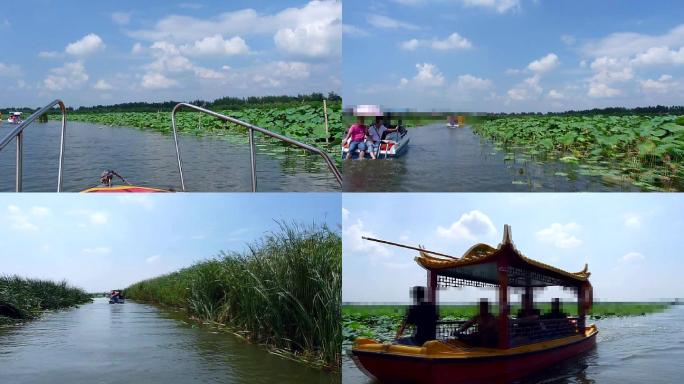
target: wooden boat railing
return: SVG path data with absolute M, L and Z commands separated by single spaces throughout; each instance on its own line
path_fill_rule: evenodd
M 511 345 L 513 347 L 539 341 L 560 338 L 574 335 L 578 333 L 577 322 L 577 318 L 565 317 L 560 318 L 541 318 L 536 320 L 512 319 L 509 322 L 509 333 L 511 336 Z
M 66 129 L 66 109 L 64 103 L 58 99 L 50 103 L 32 114 L 25 120 L 7 134 L 0 142 L 0 152 L 4 148 L 14 139 L 16 139 L 16 152 L 15 175 L 16 179 L 15 184 L 15 192 L 22 192 L 23 168 L 23 130 L 30 125 L 38 118 L 52 109 L 55 105 L 59 105 L 62 116 L 60 146 L 58 173 L 57 188 L 57 193 L 62 191 L 63 166 L 64 160 L 65 137 Z
M 194 105 L 186 103 L 179 103 L 172 109 L 172 126 L 177 155 L 178 166 L 182 190 L 185 191 L 185 187 L 182 168 L 182 163 L 178 141 L 176 122 L 176 115 L 179 110 L 183 108 L 191 109 L 246 128 L 248 129 L 251 164 L 252 186 L 252 192 L 256 192 L 257 188 L 256 165 L 256 148 L 254 140 L 254 130 L 265 135 L 297 147 L 322 157 L 326 164 L 329 170 L 333 175 L 340 186 L 342 185 L 342 176 L 335 164 L 328 154 L 318 148 L 309 145 L 271 131 L 231 117 Z

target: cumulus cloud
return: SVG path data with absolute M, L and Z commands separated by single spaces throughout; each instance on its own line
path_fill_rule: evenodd
M 377 238 L 378 236 L 374 233 L 366 229 L 364 223 L 360 218 L 355 223 L 346 225 L 343 228 L 343 240 L 344 248 L 356 252 L 367 254 L 374 257 L 386 258 L 390 256 L 391 252 L 386 247 L 379 243 L 365 240 L 361 237 L 370 237 Z
M 547 72 L 555 68 L 559 63 L 558 56 L 553 53 L 549 53 L 549 54 L 539 59 L 533 61 L 528 64 L 527 68 L 531 71 L 538 73 L 542 73 Z
M 60 67 L 51 69 L 49 75 L 43 80 L 43 86 L 47 89 L 53 91 L 60 91 L 66 89 L 76 89 L 89 80 L 89 76 L 82 61 L 77 61 L 68 63 L 67 63 Z
M 427 63 L 416 63 L 417 74 L 410 80 L 402 78 L 400 82 L 400 86 L 414 85 L 420 87 L 437 87 L 443 85 L 445 78 L 435 65 Z
M 673 76 L 665 74 L 656 79 L 648 79 L 640 81 L 641 88 L 644 93 L 654 93 L 665 94 L 673 92 L 681 88 L 679 82 L 673 80 Z
M 623 216 L 623 221 L 625 226 L 629 228 L 639 228 L 641 225 L 641 219 L 638 215 L 632 214 L 627 214 Z
M 188 16 L 173 15 L 163 18 L 150 29 L 128 31 L 129 36 L 146 41 L 165 41 L 175 44 L 189 44 L 218 34 L 224 36 L 242 36 L 259 34 L 263 35 L 272 34 L 277 48 L 286 54 L 297 56 L 316 57 L 336 57 L 341 53 L 342 5 L 340 1 L 311 1 L 302 7 L 292 7 L 273 14 L 261 14 L 253 9 L 246 9 L 223 13 L 210 19 L 205 19 Z
M 152 73 L 144 73 L 141 84 L 143 88 L 153 90 L 166 89 L 174 87 L 178 85 L 178 81 L 171 79 L 160 73 Z
M 185 45 L 181 46 L 180 51 L 185 54 L 192 55 L 240 55 L 249 53 L 250 50 L 244 39 L 238 36 L 233 37 L 227 40 L 219 34 L 214 35 L 197 41 L 190 45 Z
M 105 45 L 102 39 L 97 35 L 92 33 L 85 36 L 81 39 L 75 42 L 68 44 L 64 51 L 68 54 L 78 56 L 83 56 L 91 54 L 105 49 Z
M 400 43 L 400 47 L 405 50 L 414 50 L 419 47 L 429 47 L 435 50 L 463 50 L 472 48 L 472 42 L 455 32 L 444 39 L 421 40 L 417 39 L 411 39 Z
M 621 261 L 624 262 L 629 262 L 641 260 L 645 259 L 645 257 L 642 253 L 632 251 L 627 253 L 621 257 Z
M 565 95 L 562 93 L 554 89 L 551 89 L 548 93 L 548 97 L 555 100 L 561 100 L 565 98 Z
M 440 236 L 450 238 L 456 240 L 470 240 L 474 241 L 487 236 L 493 235 L 497 233 L 496 229 L 491 220 L 486 214 L 478 210 L 474 210 L 461 215 L 459 219 L 448 227 L 437 226 L 437 234 Z
M 22 210 L 19 206 L 11 204 L 7 208 L 7 214 L 6 218 L 10 229 L 21 231 L 37 231 L 39 228 L 36 221 L 48 215 L 50 211 L 46 208 L 40 207 L 33 207 L 26 211 Z
M 161 255 L 154 255 L 145 259 L 146 263 L 149 264 L 153 264 L 158 263 L 161 259 Z
M 522 101 L 537 98 L 543 93 L 543 88 L 539 85 L 540 79 L 540 74 L 535 74 L 535 75 L 526 79 L 522 82 L 518 84 L 507 92 L 508 97 L 512 100 L 517 101 Z
M 573 222 L 571 222 L 566 224 L 554 223 L 549 227 L 536 232 L 537 239 L 541 242 L 550 244 L 556 247 L 566 249 L 580 247 L 584 243 L 575 235 L 581 230 L 581 226 Z
M 99 79 L 93 87 L 95 90 L 106 91 L 112 90 L 115 88 L 110 83 L 103 79 Z
M 492 81 L 488 79 L 476 77 L 467 73 L 466 75 L 461 75 L 458 77 L 457 86 L 459 90 L 468 91 L 472 90 L 479 91 L 483 91 L 492 88 Z

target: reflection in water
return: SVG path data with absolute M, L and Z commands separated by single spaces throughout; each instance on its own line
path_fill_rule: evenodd
M 65 144 L 64 191 L 80 191 L 97 184 L 102 171 L 113 168 L 132 183 L 145 186 L 180 189 L 175 149 L 172 136 L 125 127 L 111 127 L 79 122 L 68 122 Z M 186 188 L 191 191 L 251 191 L 249 146 L 230 142 L 225 138 L 200 137 L 181 135 L 180 144 Z M 270 156 L 261 145 L 257 150 L 258 191 L 339 191 L 339 186 L 319 156 L 302 156 L 302 151 L 278 149 L 278 156 Z M 44 124 L 35 123 L 24 131 L 24 191 L 56 191 L 60 126 L 56 121 Z M 11 144 L 0 152 L 0 191 L 13 191 L 15 178 L 15 145 Z M 11 129 L 10 125 L 0 123 L 0 137 L 4 137 Z
M 46 314 L 43 318 L 12 329 L 0 330 L 0 383 L 47 383 L 52 382 L 75 383 L 158 383 L 163 384 L 186 383 L 339 383 L 341 374 L 327 373 L 268 353 L 263 347 L 252 345 L 233 335 L 182 322 L 183 317 L 176 313 L 165 313 L 152 306 L 128 302 L 122 305 L 109 305 L 105 299 L 98 299 L 94 302 L 73 310 Z
M 643 316 L 602 319 L 595 321 L 599 330 L 596 349 L 521 380 L 516 384 L 584 384 L 595 383 L 606 384 L 635 383 L 670 383 L 681 382 L 681 378 L 684 374 L 684 367 L 681 363 L 684 359 L 684 306 L 675 306 L 663 313 Z M 343 383 L 375 383 L 358 370 L 349 356 L 345 355 L 343 362 Z
M 580 175 L 576 166 L 555 161 L 539 161 L 520 154 L 509 155 L 497 149 L 490 143 L 473 133 L 469 126 L 459 129 L 452 129 L 440 124 L 410 129 L 411 139 L 408 152 L 399 158 L 379 161 L 344 161 L 344 191 L 434 191 L 438 192 L 459 191 L 484 192 L 501 191 L 621 191 L 635 189 L 619 180 L 611 180 L 600 177 Z

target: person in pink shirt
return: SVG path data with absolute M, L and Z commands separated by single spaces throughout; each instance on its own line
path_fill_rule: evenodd
M 364 119 L 361 115 L 357 118 L 357 122 L 351 125 L 343 142 L 345 142 L 350 139 L 349 145 L 349 149 L 347 155 L 345 159 L 350 159 L 352 155 L 357 149 L 360 151 L 359 155 L 359 159 L 364 159 L 365 155 L 366 146 L 365 141 L 367 134 L 367 128 L 364 124 Z

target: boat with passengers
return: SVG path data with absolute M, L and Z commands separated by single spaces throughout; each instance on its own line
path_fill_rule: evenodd
M 464 116 L 460 116 L 449 115 L 447 121 L 446 126 L 449 128 L 461 128 L 465 126 L 465 120 Z
M 498 314 L 486 313 L 488 307 L 481 302 L 480 312 L 472 322 L 437 320 L 429 324 L 432 339 L 416 343 L 406 342 L 406 338 L 398 338 L 392 343 L 383 343 L 364 337 L 355 340 L 352 351 L 357 366 L 368 375 L 384 383 L 509 383 L 594 348 L 598 331 L 596 325 L 586 325 L 585 317 L 592 305 L 592 287 L 589 281 L 590 273 L 586 264 L 582 271 L 571 273 L 526 257 L 512 243 L 510 227 L 506 224 L 502 242 L 495 248 L 485 244 L 475 244 L 460 258 L 376 239 L 366 239 L 417 250 L 420 254 L 414 260 L 427 271 L 427 297 L 424 304 L 437 306 L 437 289 L 452 287 L 491 287 L 498 292 Z M 577 316 L 570 316 L 562 312 L 559 301 L 554 299 L 551 311 L 543 314 L 534 308 L 533 291 L 553 286 L 573 290 L 577 296 Z M 510 314 L 509 291 L 513 289 L 524 292 L 521 309 L 515 317 Z M 493 319 L 490 323 L 481 320 L 489 317 Z
M 359 159 L 362 151 L 364 154 L 364 158 L 372 158 L 371 151 L 376 159 L 384 159 L 398 157 L 404 154 L 408 148 L 409 140 L 408 130 L 403 126 L 401 120 L 397 120 L 397 124 L 391 124 L 392 117 L 391 113 L 383 113 L 378 105 L 359 105 L 354 110 L 354 115 L 360 120 L 356 123 L 361 125 L 366 132 L 363 149 L 359 148 L 353 149 L 351 159 Z M 385 126 L 387 130 L 382 136 L 378 145 L 374 148 L 370 145 L 371 141 L 368 129 L 363 123 L 363 118 L 372 118 Z M 349 137 L 342 142 L 341 154 L 343 159 L 347 157 L 353 139 Z
M 23 112 L 10 112 L 8 117 L 7 122 L 11 124 L 20 124 L 24 121 L 21 119 L 22 113 Z
M 321 157 L 331 174 L 341 188 L 342 182 L 342 176 L 331 157 L 323 150 L 261 127 L 194 105 L 186 103 L 178 103 L 171 112 L 171 123 L 174 140 L 181 191 L 186 191 L 176 120 L 177 113 L 182 109 L 186 109 L 211 116 L 218 119 L 247 129 L 250 149 L 251 180 L 252 192 L 257 192 L 256 153 L 254 131 L 268 137 L 295 147 L 302 149 L 307 152 Z M 67 114 L 65 103 L 61 100 L 56 100 L 31 114 L 25 121 L 21 121 L 18 126 L 11 129 L 5 137 L 0 139 L 0 152 L 12 142 L 16 140 L 16 183 L 15 192 L 22 192 L 23 160 L 23 137 L 24 129 L 29 126 L 39 117 L 52 111 L 55 106 L 59 107 L 61 114 L 61 125 L 60 148 L 58 162 L 57 192 L 62 192 L 62 187 Z M 81 191 L 91 193 L 127 192 L 131 193 L 150 192 L 174 192 L 175 190 L 168 188 L 158 188 L 131 184 L 115 170 L 106 170 L 101 174 L 99 184 Z M 94 180 L 97 175 L 93 175 Z

